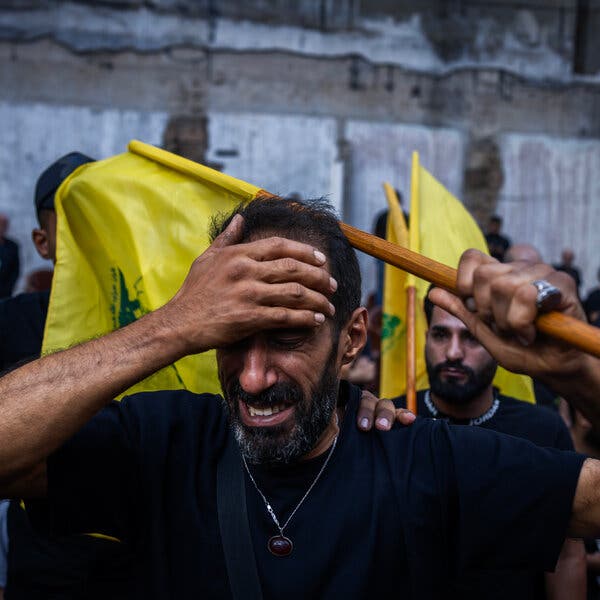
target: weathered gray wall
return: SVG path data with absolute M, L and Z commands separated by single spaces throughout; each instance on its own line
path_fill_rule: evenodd
M 0 207 L 13 217 L 13 229 L 26 249 L 33 220 L 31 194 L 38 171 L 60 154 L 77 148 L 99 158 L 124 150 L 130 137 L 160 144 L 167 122 L 174 117 L 207 119 L 207 160 L 220 164 L 228 172 L 279 193 L 327 194 L 351 223 L 369 229 L 374 213 L 384 205 L 380 179 L 388 178 L 408 196 L 408 165 L 412 149 L 421 149 L 423 163 L 483 220 L 494 209 L 506 216 L 505 229 L 515 239 L 539 239 L 540 221 L 531 217 L 539 203 L 521 172 L 546 182 L 546 191 L 563 207 L 564 170 L 583 168 L 565 158 L 583 153 L 590 165 L 597 158 L 600 135 L 600 41 L 591 28 L 600 13 L 600 0 L 590 0 L 587 22 L 578 21 L 577 0 L 532 0 L 518 4 L 505 0 L 489 2 L 429 0 L 402 2 L 387 0 L 304 0 L 292 3 L 281 0 L 130 0 L 95 2 L 53 2 L 41 0 L 0 0 L 0 126 L 5 141 L 0 150 Z M 598 203 L 599 169 L 587 168 L 587 187 L 577 182 L 582 200 L 572 211 L 559 209 L 563 231 L 576 231 Z M 552 243 L 573 245 L 585 269 L 586 284 L 593 284 L 597 242 L 591 231 L 571 241 L 569 236 L 555 237 Z M 555 160 L 519 162 L 513 158 L 528 142 L 533 149 L 553 150 Z M 26 268 L 37 265 L 30 250 L 26 250 Z M 582 74 L 573 72 L 576 61 L 583 65 Z M 364 259 L 368 287 L 373 279 Z M 546 221 L 544 235 L 555 222 Z

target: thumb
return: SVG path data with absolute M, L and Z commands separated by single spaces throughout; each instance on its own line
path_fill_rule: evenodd
M 244 218 L 239 214 L 235 214 L 226 228 L 226 229 L 217 236 L 211 245 L 212 248 L 221 248 L 235 244 L 239 242 L 242 236 Z

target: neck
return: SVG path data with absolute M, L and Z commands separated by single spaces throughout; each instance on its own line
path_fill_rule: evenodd
M 307 460 L 318 457 L 330 448 L 335 438 L 339 433 L 339 423 L 343 416 L 343 407 L 338 407 L 334 411 L 327 427 L 312 450 L 303 456 L 301 460 Z
M 467 419 L 476 418 L 482 415 L 491 408 L 494 398 L 493 388 L 490 384 L 483 392 L 466 404 L 458 404 L 445 400 L 432 392 L 431 399 L 438 410 L 448 416 L 455 419 Z

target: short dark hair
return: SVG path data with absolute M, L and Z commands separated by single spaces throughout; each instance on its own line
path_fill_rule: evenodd
M 425 296 L 423 302 L 423 306 L 428 326 L 428 328 L 431 324 L 433 309 L 436 305 L 429 299 L 429 292 L 437 286 L 432 283 L 428 288 Z
M 213 241 L 225 229 L 236 214 L 241 214 L 244 219 L 243 242 L 263 233 L 277 235 L 312 245 L 324 252 L 328 259 L 332 277 L 338 282 L 338 288 L 330 300 L 335 308 L 334 324 L 337 332 L 348 321 L 353 311 L 360 305 L 361 295 L 361 276 L 356 253 L 339 227 L 338 219 L 331 205 L 324 198 L 299 201 L 273 196 L 260 196 L 246 204 L 241 204 L 229 215 L 214 218 L 210 228 L 210 236 Z
M 500 224 L 500 226 L 503 222 L 503 218 L 496 214 L 494 214 L 490 216 L 490 222 Z

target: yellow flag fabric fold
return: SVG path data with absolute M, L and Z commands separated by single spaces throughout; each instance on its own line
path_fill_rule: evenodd
M 42 351 L 46 354 L 104 334 L 127 324 L 166 303 L 180 287 L 194 259 L 209 246 L 207 228 L 210 218 L 217 213 L 228 213 L 241 202 L 253 200 L 259 188 L 141 142 L 133 142 L 130 147 L 133 151 L 85 165 L 73 173 L 59 188 L 55 202 L 58 226 L 57 260 Z M 126 392 L 185 388 L 197 392 L 219 392 L 214 351 L 186 357 L 131 388 Z

